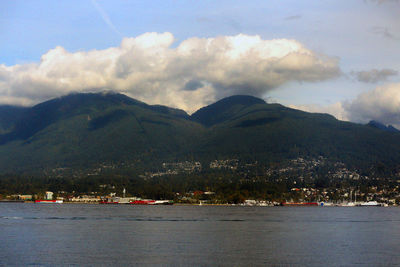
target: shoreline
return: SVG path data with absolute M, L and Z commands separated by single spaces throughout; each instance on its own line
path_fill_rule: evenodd
M 166 205 L 158 204 L 160 205 L 148 204 L 141 204 L 143 205 L 136 204 L 124 203 L 106 204 L 102 204 L 98 202 L 74 202 L 68 201 L 70 202 L 57 203 L 53 203 L 56 204 L 79 205 L 79 204 L 90 205 L 107 205 L 105 206 L 111 205 L 115 206 L 116 205 L 120 205 L 143 206 L 226 206 L 249 207 L 347 207 L 396 207 L 399 205 L 385 205 L 381 203 L 378 205 L 371 206 L 365 205 L 360 205 L 348 206 L 344 204 L 328 205 L 270 205 L 254 205 L 234 204 L 224 203 L 224 204 L 198 203 L 174 203 L 170 205 Z M 0 200 L 0 204 L 3 203 L 27 203 L 38 204 L 33 201 L 13 200 Z

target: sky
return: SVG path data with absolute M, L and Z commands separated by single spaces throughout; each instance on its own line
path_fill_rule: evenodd
M 400 127 L 400 0 L 329 0 L 211 1 L 132 1 L 72 0 L 66 1 L 40 0 L 0 1 L 0 104 L 30 106 L 55 97 L 77 92 L 93 92 L 116 91 L 150 104 L 159 104 L 183 109 L 189 113 L 224 97 L 237 94 L 251 95 L 305 111 L 328 113 L 339 119 L 361 123 L 374 120 Z

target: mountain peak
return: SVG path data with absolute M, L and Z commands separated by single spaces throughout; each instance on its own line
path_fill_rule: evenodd
M 389 125 L 387 126 L 382 123 L 379 122 L 374 120 L 371 120 L 367 125 L 371 127 L 372 127 L 386 131 L 391 132 L 399 132 L 399 130 L 391 125 Z
M 253 96 L 247 95 L 234 95 L 222 99 L 214 103 L 213 105 L 218 104 L 218 105 L 225 104 L 233 105 L 238 104 L 247 106 L 257 104 L 265 104 L 267 103 L 263 100 L 259 98 Z
M 117 92 L 111 91 L 104 91 L 97 93 L 73 93 L 41 103 L 33 107 L 35 109 L 42 109 L 50 107 L 56 110 L 61 110 L 64 112 L 74 110 L 87 107 L 91 105 L 101 110 L 113 105 L 134 105 L 160 113 L 168 114 L 179 117 L 185 118 L 189 117 L 185 111 L 160 105 L 149 105 L 141 101 L 131 98 L 128 96 Z
M 237 159 L 241 162 L 260 162 L 260 168 L 267 168 L 271 164 L 296 158 L 315 158 L 321 156 L 330 160 L 369 170 L 371 165 L 380 162 L 397 170 L 400 156 L 400 135 L 392 132 L 395 128 L 372 122 L 368 126 L 339 121 L 327 114 L 309 113 L 288 108 L 278 104 L 267 104 L 264 100 L 249 96 L 234 96 L 223 99 L 199 110 L 190 117 L 183 111 L 163 106 L 151 105 L 132 99 L 122 94 L 108 93 L 74 94 L 47 101 L 33 107 L 14 110 L 5 108 L 0 117 L 0 174 L 8 172 L 44 173 L 48 175 L 56 174 L 54 170 L 71 168 L 66 173 L 85 175 L 93 172 L 83 172 L 82 168 L 88 171 L 93 167 L 104 166 L 116 166 L 116 169 L 104 168 L 105 173 L 117 171 L 119 167 L 136 175 L 136 170 L 143 171 L 159 169 L 161 163 L 170 162 L 198 161 L 207 164 L 215 160 Z M 385 130 L 377 130 L 379 125 Z
M 195 112 L 191 117 L 193 120 L 207 126 L 211 126 L 215 124 L 223 121 L 230 117 L 232 114 L 234 112 L 253 105 L 261 104 L 262 105 L 267 103 L 262 99 L 247 95 L 235 95 L 228 97 L 224 98 L 208 106 L 202 108 Z

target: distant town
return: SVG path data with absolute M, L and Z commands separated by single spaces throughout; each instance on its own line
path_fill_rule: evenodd
M 95 170 L 87 171 L 85 178 L 72 178 L 72 183 L 68 177 L 61 176 L 60 168 L 51 171 L 56 174 L 54 178 L 48 177 L 35 185 L 36 180 L 32 178 L 20 189 L 13 183 L 13 179 L 2 178 L 0 184 L 1 188 L 0 197 L 1 201 L 25 201 L 52 200 L 65 203 L 76 203 L 127 204 L 131 203 L 142 204 L 196 204 L 200 205 L 213 204 L 226 204 L 254 206 L 301 205 L 349 206 L 366 205 L 396 206 L 400 204 L 400 177 L 398 172 L 390 177 L 379 176 L 379 169 L 370 171 L 368 175 L 359 171 L 348 169 L 343 163 L 330 161 L 323 157 L 305 159 L 300 157 L 281 164 L 271 165 L 267 168 L 256 162 L 248 162 L 244 163 L 237 159 L 212 160 L 205 168 L 199 161 L 163 162 L 156 171 L 145 171 L 134 178 L 113 175 L 110 183 L 107 174 L 101 174 L 105 170 L 119 168 L 105 163 Z

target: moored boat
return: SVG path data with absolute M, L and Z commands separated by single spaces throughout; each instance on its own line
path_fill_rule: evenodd
M 346 202 L 348 203 L 343 203 L 338 206 L 347 207 L 352 207 L 356 206 L 356 203 L 354 202 Z
M 39 203 L 52 204 L 59 204 L 63 203 L 63 200 L 35 200 L 35 203 Z
M 171 200 L 156 200 L 154 204 L 155 205 L 173 205 L 174 202 Z
M 322 206 L 327 207 L 331 206 L 335 206 L 335 204 L 331 202 L 320 202 L 319 205 Z
M 368 201 L 366 202 L 361 202 L 356 206 L 383 206 L 382 204 L 377 202 L 378 201 Z
M 130 204 L 135 205 L 155 205 L 156 203 L 156 201 L 154 200 L 133 200 L 135 201 L 131 201 Z
M 157 200 L 145 199 L 141 199 L 139 200 L 135 200 L 130 202 L 129 204 L 136 205 L 172 205 L 173 203 L 173 201 L 171 200 Z

